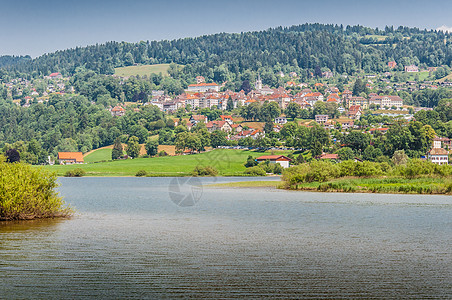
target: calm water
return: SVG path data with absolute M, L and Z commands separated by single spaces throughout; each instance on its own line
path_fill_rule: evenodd
M 159 178 L 62 178 L 60 192 L 78 212 L 72 219 L 0 223 L 0 299 L 33 298 L 47 299 L 102 298 L 265 298 L 269 297 L 288 298 L 452 298 L 452 197 L 441 196 L 307 193 L 265 189 L 223 189 L 205 187 L 213 179 L 202 179 L 203 188 L 185 185 L 177 179 Z M 188 199 L 195 206 L 179 206 L 175 204 Z M 243 178 L 223 178 L 216 181 L 248 180 Z

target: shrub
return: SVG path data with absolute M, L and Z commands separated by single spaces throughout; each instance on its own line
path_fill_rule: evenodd
M 368 161 L 363 161 L 365 162 L 360 162 L 356 163 L 355 172 L 355 176 L 361 177 L 365 177 L 378 176 L 383 174 L 383 173 L 378 163 L 376 163 Z
M 214 167 L 210 166 L 204 166 L 206 167 L 201 166 L 197 166 L 193 169 L 192 174 L 194 176 L 215 176 L 219 173 L 218 172 Z
M 337 166 L 328 161 L 314 161 L 310 163 L 310 170 L 306 173 L 305 180 L 307 182 L 323 182 L 328 180 L 332 178 L 336 178 L 339 176 L 339 172 Z
M 140 170 L 134 175 L 137 177 L 142 177 L 147 176 L 147 172 L 144 170 Z
M 250 155 L 249 155 L 245 164 L 243 165 L 247 168 L 256 166 L 259 163 Z
M 165 151 L 163 150 L 159 152 L 158 155 L 159 157 L 164 156 L 168 156 L 168 153 Z
M 77 169 L 69 170 L 67 171 L 64 176 L 67 177 L 81 177 L 85 175 L 86 173 L 83 169 L 79 168 L 75 168 Z
M 12 220 L 67 216 L 71 214 L 71 210 L 67 207 L 62 199 L 55 190 L 57 186 L 56 179 L 56 175 L 39 168 L 34 168 L 29 165 L 18 163 L 10 164 L 4 162 L 4 158 L 0 156 L 0 220 Z
M 266 175 L 266 171 L 262 168 L 259 166 L 253 166 L 255 167 L 251 167 L 244 171 L 244 174 L 255 176 L 264 176 Z

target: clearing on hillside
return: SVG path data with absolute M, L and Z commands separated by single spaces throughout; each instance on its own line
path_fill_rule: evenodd
M 440 82 L 451 81 L 452 81 L 452 73 L 438 80 L 435 81 L 442 83 Z
M 152 65 L 145 65 L 131 66 L 125 67 L 115 68 L 115 75 L 123 77 L 137 76 L 136 75 L 142 76 L 146 75 L 148 76 L 153 73 L 156 74 L 162 73 L 162 75 L 167 76 L 168 74 L 169 64 L 156 64 Z

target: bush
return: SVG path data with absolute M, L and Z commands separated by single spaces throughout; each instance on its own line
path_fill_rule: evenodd
M 310 170 L 306 173 L 305 177 L 305 181 L 308 182 L 323 182 L 328 180 L 332 178 L 337 178 L 339 175 L 339 171 L 337 166 L 328 161 L 314 161 L 310 163 Z
M 278 163 L 271 163 L 268 161 L 264 162 L 263 162 L 258 165 L 260 167 L 267 173 L 277 174 L 281 174 L 283 172 L 284 168 Z
M 0 157 L 0 220 L 15 220 L 67 216 L 71 214 L 71 210 L 67 207 L 62 199 L 55 190 L 57 186 L 56 179 L 56 175 L 39 168 L 34 168 L 29 165 L 18 163 L 10 164 L 5 162 L 3 157 Z
M 75 168 L 77 169 L 69 170 L 67 171 L 64 176 L 67 177 L 81 177 L 85 175 L 86 173 L 83 169 L 79 168 Z
M 207 166 L 203 167 L 204 166 L 196 166 L 192 172 L 192 176 L 215 176 L 219 173 L 218 172 L 215 168 L 211 166 Z
M 251 167 L 244 171 L 244 175 L 245 174 L 253 176 L 264 176 L 266 175 L 266 171 L 262 168 L 259 166 L 253 166 L 255 167 Z
M 158 155 L 160 157 L 164 156 L 168 156 L 168 153 L 165 151 L 163 150 L 159 152 Z
M 144 170 L 140 170 L 134 175 L 137 177 L 142 177 L 147 176 L 147 172 Z

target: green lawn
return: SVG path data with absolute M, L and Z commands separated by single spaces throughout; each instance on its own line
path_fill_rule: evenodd
M 205 166 L 210 165 L 216 168 L 219 172 L 219 176 L 233 176 L 242 175 L 245 169 L 244 164 L 249 155 L 256 157 L 266 154 L 270 154 L 270 152 L 260 152 L 245 150 L 221 149 L 217 149 L 212 151 L 199 154 L 189 155 L 131 159 L 106 162 L 92 163 L 87 163 L 80 165 L 66 165 L 44 166 L 45 169 L 56 172 L 58 176 L 63 176 L 66 171 L 78 168 L 85 170 L 87 176 L 134 176 L 140 170 L 144 170 L 151 176 L 188 176 L 195 167 L 200 165 Z M 287 154 L 291 151 L 275 151 L 274 154 Z M 105 155 L 103 151 L 98 155 Z
M 168 75 L 169 64 L 157 64 L 153 65 L 147 65 L 131 66 L 125 67 L 115 68 L 115 75 L 125 77 L 127 77 L 139 75 L 141 76 L 146 75 L 148 76 L 153 73 L 156 74 L 163 73 L 161 74 L 165 76 Z
M 417 74 L 419 77 L 419 81 L 425 81 L 429 75 L 429 73 L 428 71 L 425 71 L 421 72 L 407 73 L 408 75 L 408 81 L 414 81 Z
M 104 148 L 105 149 L 99 149 L 91 153 L 84 157 L 85 164 L 86 163 L 90 163 L 102 161 L 106 161 L 111 160 L 112 153 L 112 149 L 108 149 Z

